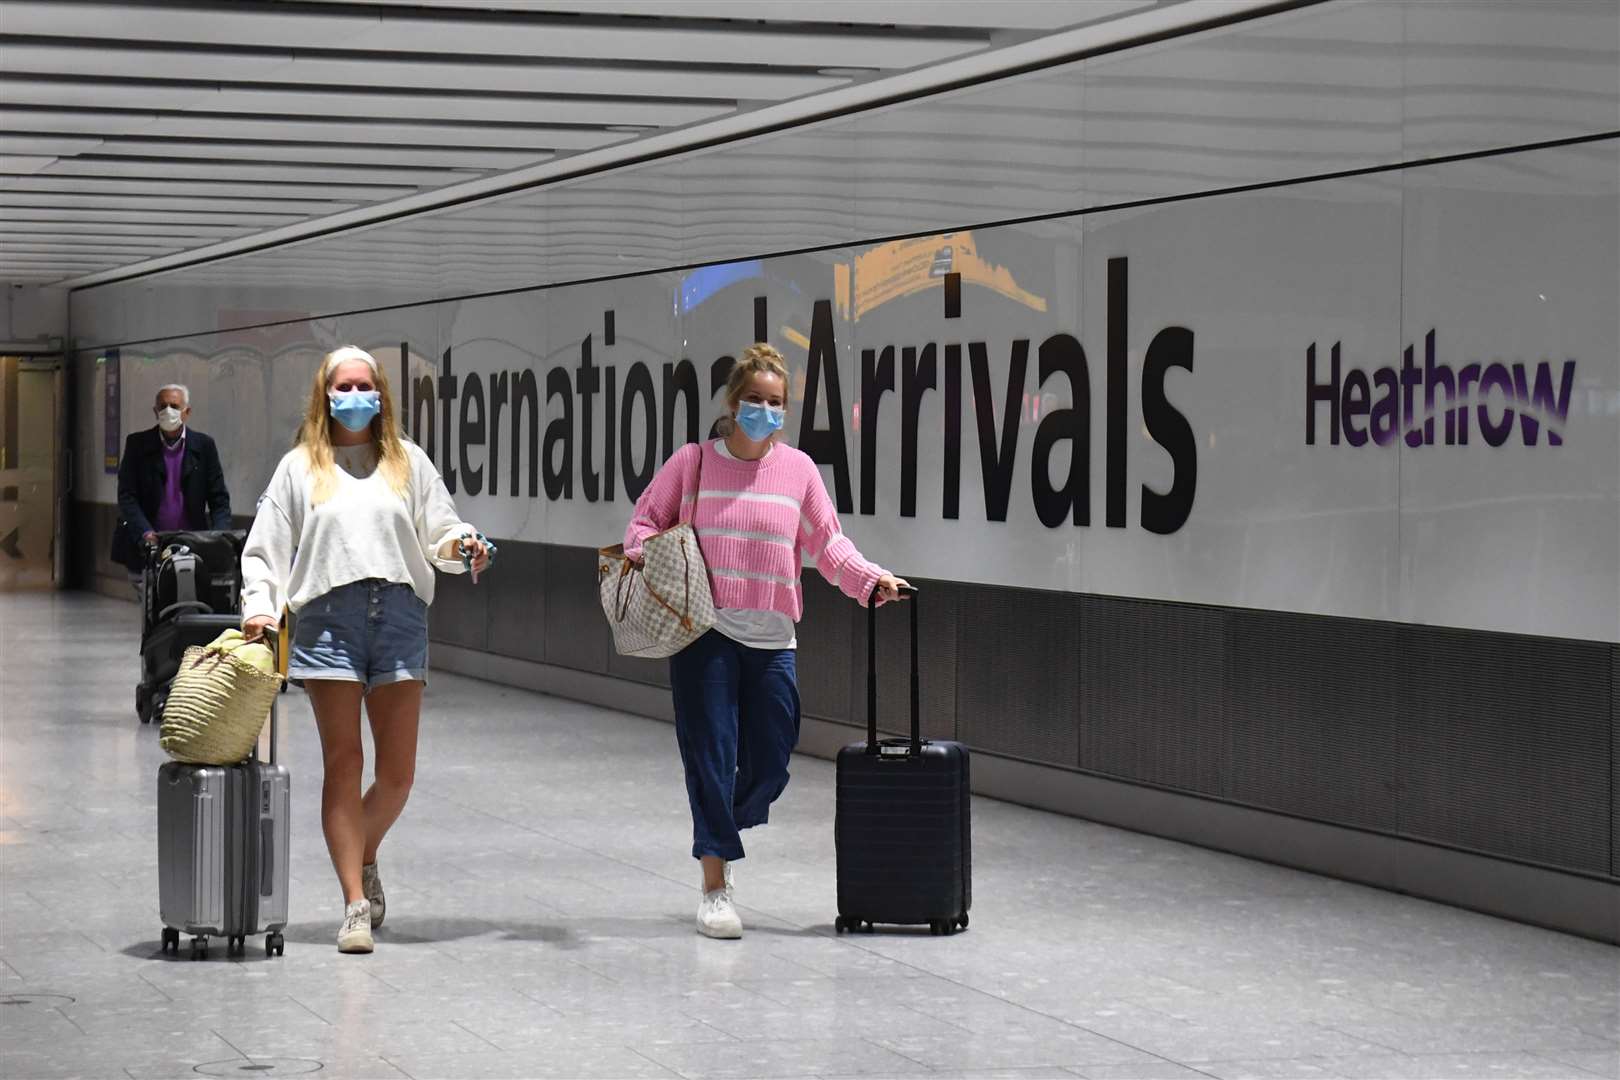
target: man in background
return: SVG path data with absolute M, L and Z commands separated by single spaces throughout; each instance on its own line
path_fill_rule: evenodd
M 173 383 L 160 388 L 154 403 L 155 427 L 130 434 L 126 440 L 118 471 L 118 501 L 121 519 L 113 535 L 111 559 L 129 569 L 132 581 L 139 595 L 145 545 L 156 541 L 158 532 L 185 530 L 228 529 L 232 526 L 230 500 L 216 445 L 211 437 L 186 425 L 191 413 L 188 388 Z

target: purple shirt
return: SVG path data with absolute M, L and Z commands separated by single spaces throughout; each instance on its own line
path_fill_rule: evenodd
M 167 439 L 161 439 L 165 471 L 165 481 L 162 494 L 153 523 L 154 529 L 158 531 L 178 531 L 188 527 L 181 485 L 181 472 L 185 449 L 185 437 L 183 429 L 180 437 L 171 444 Z

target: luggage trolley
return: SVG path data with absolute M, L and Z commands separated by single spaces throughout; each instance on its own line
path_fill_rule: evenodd
M 169 531 L 158 534 L 156 543 L 146 546 L 143 570 L 143 609 L 141 651 L 141 679 L 136 688 L 136 711 L 142 723 L 160 722 L 168 691 L 187 647 L 209 643 L 223 631 L 240 625 L 241 582 L 241 554 L 247 536 L 243 531 Z

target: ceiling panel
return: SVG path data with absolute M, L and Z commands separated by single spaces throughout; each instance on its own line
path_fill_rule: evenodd
M 136 2 L 106 3 L 49 1 L 7 3 L 5 33 L 228 47 L 244 42 L 275 48 L 323 47 L 370 52 L 424 52 L 692 63 L 738 63 L 797 65 L 830 64 L 898 68 L 932 63 L 986 46 L 984 33 L 950 27 L 906 29 L 788 22 L 771 25 L 753 20 L 694 20 L 664 17 L 650 34 L 644 20 L 610 16 L 595 18 L 544 13 L 443 11 L 427 13 L 415 8 L 381 9 L 356 15 L 354 6 L 305 4 L 297 7 L 253 2 L 204 6 Z
M 21 207 L 188 211 L 192 210 L 257 212 L 268 211 L 299 217 L 336 213 L 355 205 L 332 200 L 204 198 L 191 196 L 130 195 L 125 194 L 28 192 L 0 189 L 0 217 L 6 209 Z
M 105 177 L 84 177 L 28 174 L 0 177 L 0 192 L 11 191 L 179 196 L 199 196 L 204 197 L 378 201 L 411 193 L 415 188 L 403 185 L 349 185 L 254 182 L 156 180 Z
M 106 157 L 61 159 L 43 170 L 48 175 L 105 176 L 142 178 L 169 177 L 189 179 L 283 180 L 313 183 L 332 182 L 374 183 L 379 180 L 416 179 L 419 187 L 436 187 L 476 178 L 481 173 L 467 170 L 390 168 L 382 165 L 355 165 L 293 164 L 276 161 L 237 162 L 182 159 L 164 160 L 155 156 L 149 159 Z
M 210 223 L 251 226 L 266 228 L 301 220 L 300 215 L 268 213 L 213 213 L 199 210 L 171 211 L 110 210 L 67 208 L 7 207 L 0 216 L 0 221 L 65 221 L 160 224 L 169 222 Z
M 704 120 L 732 111 L 732 103 L 627 97 L 566 97 L 536 94 L 427 91 L 408 93 L 351 87 L 301 88 L 280 84 L 264 84 L 229 90 L 212 83 L 138 79 L 106 80 L 45 79 L 0 75 L 0 104 L 95 108 L 116 101 L 121 108 L 289 117 L 358 117 L 372 119 L 492 121 L 533 125 L 609 125 L 672 126 Z
M 260 116 L 155 113 L 131 110 L 12 107 L 0 103 L 0 130 L 15 133 L 61 133 L 95 135 L 125 135 L 290 142 L 327 142 L 341 144 L 393 144 L 545 150 L 589 148 L 623 140 L 626 134 L 588 128 L 514 124 L 402 122 L 359 118 L 328 122 Z
M 185 247 L 192 247 L 204 242 L 211 243 L 220 238 L 233 237 L 251 231 L 251 227 L 216 224 L 181 223 L 170 222 L 154 224 L 148 223 L 61 222 L 5 220 L 0 222 L 0 229 L 9 234 L 40 234 L 59 235 L 77 234 L 120 237 L 127 236 L 157 239 L 174 238 Z
M 445 61 L 433 55 L 347 54 L 315 48 L 296 54 L 237 45 L 202 51 L 101 40 L 75 43 L 10 39 L 0 43 L 0 70 L 9 74 L 112 76 L 149 80 L 156 72 L 171 78 L 214 81 L 221 84 L 264 83 L 342 87 L 428 88 L 601 96 L 731 100 L 779 100 L 844 86 L 850 79 L 800 67 L 778 70 L 737 66 L 594 64 L 527 58 L 479 57 Z
M 395 180 L 414 188 L 438 186 L 489 171 L 503 171 L 552 159 L 550 152 L 405 145 L 386 146 L 339 143 L 281 143 L 191 139 L 149 139 L 114 136 L 80 158 L 113 159 L 140 158 L 180 161 L 200 159 L 224 163 L 245 162 L 266 164 L 268 177 L 283 163 L 373 169 L 368 181 Z
M 1175 0 L 816 0 L 413 0 L 409 3 L 296 0 L 0 0 L 0 238 L 0 247 L 41 259 L 60 253 L 62 277 L 75 277 L 98 229 L 107 241 L 95 254 L 135 267 L 153 251 L 201 249 L 224 239 L 293 224 L 315 228 L 329 215 L 444 191 L 444 200 L 462 194 L 458 186 L 678 129 L 725 121 L 739 113 L 1012 44 L 1066 27 L 1164 7 Z M 672 249 L 680 233 L 671 192 L 633 192 L 601 206 L 562 191 L 553 208 L 569 244 L 609 243 L 636 252 L 634 236 L 617 228 L 631 204 L 653 249 Z M 496 239 L 516 239 L 551 228 L 548 216 L 515 205 L 480 218 Z M 797 218 L 840 214 L 839 205 L 801 204 Z M 1008 147 L 1008 161 L 1043 161 L 1038 148 Z M 992 136 L 999 118 L 982 117 L 977 127 Z
M 1049 31 L 1080 23 L 1113 17 L 1153 5 L 1155 0 L 1000 0 L 868 0 L 748 0 L 745 13 L 748 19 L 874 25 L 973 27 L 987 29 L 1008 28 Z M 739 18 L 739 0 L 359 0 L 373 6 L 416 6 L 440 9 L 480 8 L 513 11 L 664 17 L 703 18 Z

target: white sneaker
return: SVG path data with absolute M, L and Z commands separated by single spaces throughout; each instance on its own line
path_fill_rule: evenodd
M 386 904 L 384 893 L 380 881 L 377 865 L 374 863 L 362 865 L 362 880 L 363 890 L 370 905 L 370 919 L 372 928 L 380 927 L 384 919 Z
M 373 936 L 371 930 L 371 913 L 369 900 L 361 899 L 347 905 L 344 920 L 337 936 L 338 949 L 342 953 L 371 953 L 374 947 Z
M 742 923 L 726 890 L 722 888 L 707 892 L 700 902 L 697 919 L 698 931 L 708 937 L 720 939 L 736 939 L 742 936 Z

